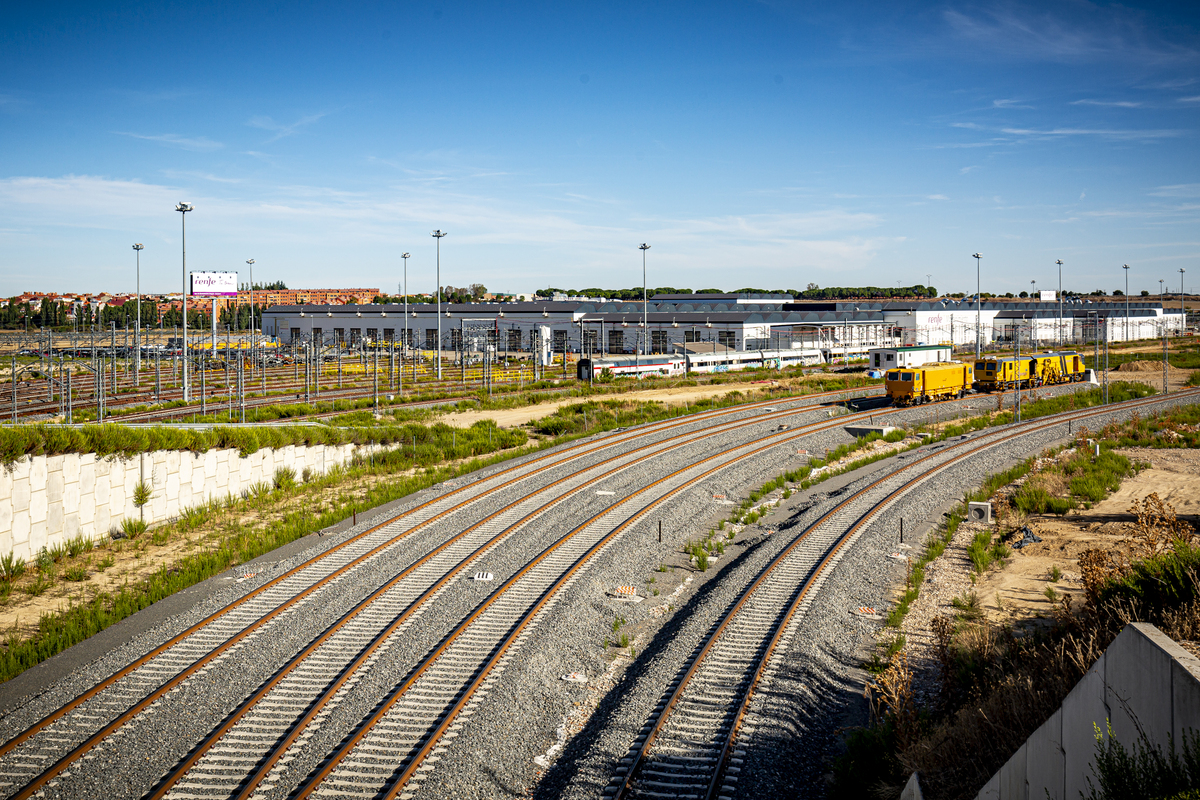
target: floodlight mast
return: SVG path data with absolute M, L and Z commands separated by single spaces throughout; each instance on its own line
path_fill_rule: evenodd
M 980 263 L 982 255 L 978 252 L 971 256 L 977 260 L 977 314 L 976 337 L 976 359 L 978 360 L 981 356 L 981 327 L 980 282 Z
M 436 346 L 437 378 L 440 382 L 442 378 L 441 347 L 441 295 L 440 272 L 440 239 L 445 237 L 447 233 L 440 230 L 432 231 L 432 235 L 435 239 L 437 243 L 436 267 L 437 285 L 437 337 Z M 485 359 L 486 357 L 486 347 L 485 349 Z
M 1063 260 L 1060 259 L 1055 262 L 1058 267 L 1058 333 L 1057 337 L 1060 348 L 1063 340 L 1063 306 L 1061 282 Z
M 403 372 L 403 359 L 409 345 L 408 320 L 408 301 L 407 278 L 407 260 L 411 257 L 409 252 L 405 252 L 401 255 L 404 265 L 403 273 L 404 315 L 405 322 L 404 333 L 404 340 L 402 344 L 401 367 L 401 376 Z
M 645 340 L 643 344 L 646 354 L 650 353 L 649 341 L 650 335 L 648 325 L 648 318 L 647 309 L 648 307 L 646 277 L 646 251 L 651 247 L 648 243 L 643 243 L 638 246 L 643 254 L 643 324 Z
M 1124 338 L 1127 343 L 1130 339 L 1129 332 L 1129 293 L 1128 282 L 1129 270 L 1130 268 L 1128 264 L 1123 264 L 1122 268 L 1125 272 L 1125 280 L 1126 286 L 1125 291 L 1126 303 L 1125 328 Z
M 140 253 L 144 248 L 143 243 L 136 243 L 131 246 L 135 250 L 136 258 L 136 307 L 137 319 L 135 329 L 135 352 L 134 361 L 135 387 L 140 380 L 141 356 L 140 328 L 141 322 L 140 299 Z
M 181 213 L 182 247 L 182 286 L 181 303 L 183 320 L 182 327 L 183 334 L 182 349 L 182 399 L 186 402 L 190 402 L 190 389 L 188 365 L 187 300 L 186 242 L 186 213 L 194 211 L 194 205 L 186 202 L 181 202 L 176 205 L 175 210 Z
M 251 364 L 255 363 L 255 339 L 254 316 L 253 289 L 253 266 L 256 260 L 252 258 L 245 261 L 249 268 L 249 324 Z

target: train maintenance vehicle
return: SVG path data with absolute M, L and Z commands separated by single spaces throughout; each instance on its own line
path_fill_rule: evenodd
M 971 364 L 953 361 L 932 363 L 910 368 L 889 370 L 885 375 L 885 394 L 895 406 L 907 406 L 944 400 L 961 398 L 970 391 L 973 385 L 973 368 Z
M 1081 354 L 1073 351 L 1035 353 L 1018 357 L 1014 355 L 982 359 L 975 364 L 975 388 L 980 391 L 988 392 L 1007 389 L 1028 388 L 1082 381 L 1086 372 Z

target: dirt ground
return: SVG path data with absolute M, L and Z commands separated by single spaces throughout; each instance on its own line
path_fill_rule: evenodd
M 1077 563 L 1079 554 L 1088 548 L 1125 549 L 1120 542 L 1128 536 L 1126 526 L 1137 518 L 1128 511 L 1134 503 L 1154 492 L 1175 508 L 1177 516 L 1195 523 L 1200 520 L 1200 450 L 1137 448 L 1117 451 L 1137 462 L 1147 462 L 1151 467 L 1123 481 L 1117 492 L 1089 509 L 1080 509 L 1061 517 L 1051 515 L 1030 517 L 1028 525 L 1043 541 L 1013 552 L 1005 568 L 990 571 L 978 580 L 977 591 L 989 618 L 998 623 L 1026 624 L 1052 616 L 1054 606 L 1045 593 L 1049 586 L 1059 595 L 1073 594 L 1073 604 L 1078 607 L 1082 585 Z M 1063 575 L 1056 583 L 1050 580 L 1051 570 L 1057 566 Z
M 1122 381 L 1134 381 L 1146 383 L 1161 392 L 1162 388 L 1162 370 L 1161 361 L 1138 361 L 1125 363 L 1116 369 L 1107 371 L 1109 382 Z M 1184 388 L 1187 381 L 1195 370 L 1178 368 L 1168 365 L 1167 381 L 1169 390 L 1174 391 Z
M 574 397 L 515 409 L 479 410 L 447 413 L 440 416 L 438 420 L 457 427 L 469 427 L 480 420 L 493 420 L 501 427 L 514 427 L 548 416 L 561 407 L 584 402 L 583 398 Z M 625 399 L 647 401 L 658 401 L 668 405 L 680 405 L 684 403 L 724 395 L 735 390 L 745 393 L 773 385 L 774 381 L 757 381 L 742 383 L 730 383 L 708 386 L 639 390 L 613 396 Z
M 1049 624 L 1055 614 L 1055 602 L 1046 592 L 1051 589 L 1060 604 L 1063 595 L 1070 595 L 1076 609 L 1083 601 L 1078 555 L 1087 548 L 1100 547 L 1120 551 L 1128 550 L 1121 542 L 1129 535 L 1125 527 L 1136 519 L 1128 508 L 1153 492 L 1174 507 L 1178 517 L 1200 526 L 1200 450 L 1133 448 L 1116 451 L 1137 462 L 1149 463 L 1150 467 L 1123 481 L 1117 492 L 1091 508 L 1074 511 L 1064 517 L 1036 515 L 1025 522 L 1042 541 L 1012 552 L 1006 564 L 972 580 L 972 565 L 966 551 L 975 534 L 991 526 L 962 522 L 944 554 L 925 568 L 926 579 L 901 628 L 909 661 L 916 673 L 915 690 L 922 695 L 936 692 L 937 656 L 931 621 L 940 616 L 952 617 L 963 612 L 952 604 L 956 597 L 960 602 L 973 592 L 979 597 L 979 608 L 992 624 L 1009 625 L 1019 629 Z M 1051 572 L 1056 568 L 1062 573 L 1055 581 Z

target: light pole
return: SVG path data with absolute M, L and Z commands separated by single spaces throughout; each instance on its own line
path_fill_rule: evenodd
M 182 237 L 182 290 L 181 301 L 183 321 L 182 362 L 182 378 L 183 394 L 182 399 L 187 403 L 190 399 L 190 389 L 188 373 L 188 345 L 187 322 L 187 282 L 186 259 L 186 213 L 193 211 L 195 206 L 186 202 L 180 202 L 174 209 L 181 213 Z
M 927 274 L 927 285 L 926 283 L 927 296 L 929 296 L 929 290 L 931 282 L 931 274 Z
M 135 355 L 134 359 L 135 387 L 140 379 L 141 348 L 140 335 L 141 312 L 140 311 L 140 253 L 144 248 L 143 243 L 136 243 L 131 246 L 135 250 L 136 266 L 136 308 L 137 320 L 135 328 Z
M 1164 279 L 1157 279 L 1160 284 L 1160 306 L 1163 301 L 1163 289 Z
M 1181 338 L 1185 334 L 1186 328 L 1186 314 L 1184 306 L 1184 273 L 1187 271 L 1183 268 L 1179 268 L 1179 272 L 1181 276 L 1181 288 L 1180 292 L 1181 310 L 1181 323 L 1180 334 Z
M 1061 283 L 1061 277 L 1063 261 L 1060 259 L 1055 262 L 1058 267 L 1058 333 L 1057 338 L 1059 346 L 1061 347 L 1063 336 L 1062 292 Z
M 1124 338 L 1127 343 L 1129 340 L 1129 293 L 1128 282 L 1129 270 L 1130 268 L 1128 264 L 1124 264 L 1122 267 L 1125 272 L 1125 295 L 1126 301 L 1125 328 L 1125 333 Z
M 251 350 L 250 354 L 252 365 L 255 359 L 255 339 L 254 316 L 253 289 L 253 265 L 256 260 L 252 258 L 245 261 L 248 265 L 249 269 L 250 290 L 249 291 L 249 327 Z
M 650 351 L 649 340 L 650 335 L 648 325 L 648 316 L 647 311 L 648 305 L 646 279 L 646 252 L 651 246 L 643 242 L 639 247 L 643 254 L 643 325 L 646 338 L 645 345 L 647 355 Z
M 980 264 L 982 256 L 979 252 L 972 255 L 977 260 L 977 315 L 976 338 L 976 361 L 981 357 L 981 344 L 980 340 L 981 330 L 981 316 L 980 293 Z
M 410 257 L 410 253 L 404 252 L 401 257 L 404 261 L 403 275 L 404 313 L 405 324 L 404 331 L 404 340 L 402 346 L 401 376 L 403 371 L 403 358 L 406 353 L 409 344 L 408 321 L 408 304 L 407 300 L 408 296 L 407 285 L 407 261 Z
M 441 327 L 441 307 L 440 296 L 441 292 L 440 275 L 440 239 L 448 234 L 439 230 L 435 230 L 431 235 L 435 238 L 437 245 L 437 261 L 436 265 L 437 285 L 437 340 L 436 344 L 437 372 L 437 378 L 440 382 L 442 378 L 442 367 L 440 355 L 441 349 L 441 341 L 440 337 Z

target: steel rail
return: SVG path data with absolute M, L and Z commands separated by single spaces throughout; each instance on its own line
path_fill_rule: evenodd
M 760 407 L 817 398 L 815 394 L 795 398 L 776 399 L 702 412 L 654 423 L 626 435 L 579 443 L 535 458 L 492 475 L 483 480 L 493 480 L 546 460 L 580 451 L 494 486 L 485 493 L 467 499 L 439 513 L 400 535 L 392 538 L 346 564 L 257 620 L 179 673 L 41 773 L 15 797 L 25 797 L 135 715 L 285 611 L 355 567 L 417 531 L 497 491 L 578 458 L 645 436 L 718 416 L 733 414 Z M 287 571 L 183 631 L 107 678 L 0 746 L 0 758 L 187 638 L 299 572 L 379 530 L 457 494 L 480 488 L 477 482 L 457 488 L 420 504 L 349 539 Z M 795 408 L 772 415 L 781 416 L 795 413 Z M 844 394 L 848 390 L 839 390 L 830 394 Z
M 794 409 L 726 423 L 648 446 L 653 451 L 601 473 L 555 497 L 502 530 L 448 570 L 375 636 L 337 676 L 308 708 L 283 739 L 269 749 L 253 773 L 241 783 L 237 796 L 248 797 L 328 703 L 363 665 L 373 658 L 385 641 L 457 575 L 469 570 L 472 562 L 539 516 L 588 488 L 646 461 L 683 448 L 718 433 L 724 434 L 796 413 Z M 447 548 L 540 494 L 545 494 L 596 469 L 604 464 L 588 466 L 538 489 L 480 520 L 417 561 L 354 607 L 263 684 L 165 776 L 147 797 L 163 798 L 208 751 L 296 668 L 354 618 L 408 576 Z M 806 435 L 845 423 L 846 417 L 839 417 L 836 421 L 825 420 L 800 426 L 792 431 Z
M 902 493 L 916 484 L 972 455 L 1032 432 L 1061 425 L 1069 420 L 1096 416 L 1113 411 L 1159 404 L 1164 397 L 1129 401 L 1125 404 L 1104 406 L 1062 413 L 1049 421 L 1042 419 L 1019 425 L 1019 430 L 1000 431 L 983 435 L 988 441 L 970 440 L 951 445 L 951 449 L 965 446 L 971 449 L 930 468 L 887 495 L 864 514 L 827 551 L 806 580 L 789 606 L 783 619 L 772 626 L 774 633 L 765 654 L 759 658 L 752 683 L 743 697 L 736 720 L 722 746 L 705 797 L 709 800 L 714 797 L 739 726 L 767 663 L 796 610 L 838 551 L 858 530 Z M 927 461 L 948 455 L 949 449 L 927 455 L 875 480 L 836 505 L 812 523 L 767 564 L 742 593 L 707 636 L 699 651 L 692 657 L 687 670 L 676 682 L 669 698 L 655 714 L 655 720 L 639 746 L 626 758 L 630 763 L 626 766 L 615 792 L 608 792 L 617 800 L 626 797 L 637 772 L 690 683 L 725 631 L 755 593 L 787 557 L 806 541 L 811 533 L 878 486 Z
M 312 796 L 345 758 L 368 734 L 464 632 L 526 575 L 583 531 L 620 507 L 660 485 L 709 462 L 748 448 L 755 447 L 686 481 L 640 509 L 590 547 L 542 593 L 538 600 L 519 617 L 485 663 L 474 670 L 471 682 L 459 691 L 455 703 L 440 715 L 437 725 L 414 754 L 408 758 L 406 767 L 390 784 L 383 796 L 394 799 L 431 753 L 514 643 L 527 631 L 529 625 L 558 593 L 590 560 L 639 519 L 661 503 L 719 471 L 753 456 L 807 435 L 812 432 L 795 430 L 774 433 L 703 458 L 652 482 L 587 520 L 556 541 L 512 576 L 457 626 L 409 672 L 405 679 L 386 696 L 338 749 L 327 757 L 323 766 L 292 795 L 298 799 Z M 754 447 L 769 438 L 776 441 Z M 836 423 L 844 423 L 845 416 Z

